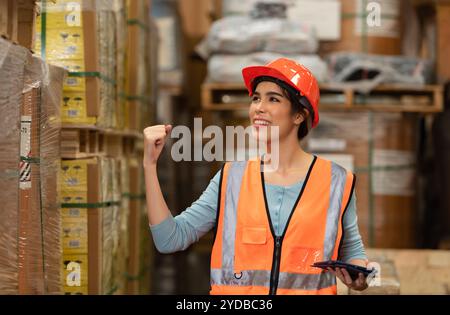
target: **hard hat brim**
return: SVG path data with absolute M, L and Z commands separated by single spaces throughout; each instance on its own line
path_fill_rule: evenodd
M 298 91 L 298 88 L 291 82 L 289 78 L 288 78 L 279 71 L 273 68 L 265 66 L 251 66 L 249 67 L 243 68 L 242 73 L 245 85 L 249 93 L 249 97 L 253 95 L 253 82 L 255 78 L 262 76 L 268 76 L 276 78 L 283 81 L 291 86 Z

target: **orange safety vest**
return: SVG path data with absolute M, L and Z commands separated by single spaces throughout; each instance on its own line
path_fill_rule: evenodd
M 353 192 L 355 180 L 354 175 L 335 163 L 314 157 L 304 183 L 288 220 L 282 236 L 275 235 L 268 209 L 264 185 L 264 174 L 261 170 L 262 163 L 259 159 L 255 161 L 226 163 L 221 173 L 219 196 L 217 228 L 211 259 L 211 294 L 218 295 L 230 294 L 234 295 L 297 294 L 337 294 L 336 278 L 332 274 L 310 266 L 315 262 L 333 259 L 337 259 L 341 240 L 343 235 L 342 222 L 343 216 Z

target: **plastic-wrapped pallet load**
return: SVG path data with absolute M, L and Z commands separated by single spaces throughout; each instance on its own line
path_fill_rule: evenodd
M 315 53 L 318 47 L 318 43 L 314 28 L 301 22 L 278 18 L 264 18 L 258 19 L 242 16 L 230 16 L 219 20 L 214 23 L 204 41 L 200 45 L 197 50 L 202 57 L 206 58 L 215 53 L 244 54 L 259 51 L 266 51 L 286 54 L 293 53 Z
M 339 52 L 328 55 L 326 58 L 330 71 L 330 76 L 329 80 L 334 83 L 343 83 L 346 87 L 350 85 L 360 92 L 367 93 L 369 92 L 380 84 L 399 83 L 399 84 L 420 86 L 430 82 L 433 74 L 433 63 L 429 60 L 411 57 L 397 56 L 375 55 L 359 53 Z
M 411 248 L 416 246 L 417 237 L 416 233 L 417 203 L 416 170 L 415 166 L 416 160 L 417 118 L 413 115 L 404 115 L 397 113 L 348 112 L 343 113 L 322 112 L 321 121 L 317 128 L 313 130 L 306 141 L 309 151 L 326 157 L 355 172 L 357 177 L 356 189 L 357 209 L 360 231 L 366 246 L 382 248 Z
M 326 63 L 317 55 L 283 55 L 275 53 L 263 52 L 258 52 L 256 53 L 241 55 L 229 55 L 221 54 L 213 55 L 208 61 L 208 79 L 212 82 L 228 82 L 233 83 L 242 81 L 242 69 L 247 66 L 252 65 L 264 65 L 271 61 L 281 57 L 286 57 L 294 60 L 304 65 L 309 68 L 320 83 L 326 81 L 328 76 Z
M 59 166 L 59 143 L 60 117 L 59 113 L 62 89 L 62 83 L 65 73 L 63 69 L 48 65 L 38 58 L 33 57 L 29 51 L 0 38 L 0 77 L 3 95 L 0 97 L 1 123 L 5 130 L 0 137 L 1 150 L 0 157 L 0 197 L 2 201 L 1 211 L 3 219 L 0 228 L 0 292 L 6 294 L 61 294 L 60 264 L 61 256 L 60 230 L 60 215 L 58 205 L 57 170 Z

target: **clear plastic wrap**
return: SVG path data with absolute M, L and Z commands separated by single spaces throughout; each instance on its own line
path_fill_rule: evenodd
M 200 55 L 206 59 L 212 54 L 216 53 L 227 54 L 244 54 L 261 51 L 266 51 L 285 54 L 304 54 L 315 53 L 318 48 L 318 41 L 316 35 L 315 28 L 306 24 L 296 21 L 292 21 L 287 19 L 273 18 L 254 19 L 250 17 L 242 16 L 229 16 L 214 22 L 207 36 L 199 46 L 197 50 Z
M 283 55 L 275 53 L 262 52 L 244 55 L 227 55 L 221 54 L 213 55 L 208 61 L 208 80 L 215 82 L 242 82 L 242 68 L 252 65 L 264 65 L 278 58 L 285 57 L 296 61 L 302 64 L 311 71 L 319 82 L 325 81 L 327 77 L 327 64 L 317 55 Z
M 61 294 L 60 262 L 61 264 L 60 221 L 57 178 L 59 166 L 60 107 L 62 87 L 65 71 L 61 68 L 48 65 L 40 59 L 32 56 L 29 51 L 0 38 L 0 80 L 4 96 L 0 97 L 1 123 L 4 130 L 1 136 L 0 170 L 1 177 L 0 188 L 2 204 L 1 208 L 2 222 L 0 228 L 0 294 Z
M 22 101 L 23 79 L 25 62 L 27 54 L 26 49 L 20 47 L 12 44 L 4 39 L 0 38 L 0 110 L 2 114 L 0 116 L 0 124 L 3 130 L 0 134 L 0 145 L 2 149 L 0 152 L 0 197 L 2 201 L 0 208 L 0 214 L 2 218 L 0 221 L 0 293 L 5 294 L 18 294 L 18 273 L 19 273 L 17 261 L 18 241 L 17 235 L 18 231 L 18 224 L 19 192 L 18 188 L 19 176 L 18 166 L 20 159 L 20 148 L 18 144 L 20 141 L 20 105 Z
M 380 84 L 393 83 L 397 83 L 409 85 L 423 85 L 430 82 L 432 78 L 433 66 L 432 61 L 412 57 L 400 56 L 374 55 L 359 53 L 340 52 L 331 54 L 326 57 L 330 72 L 330 81 L 334 83 L 340 83 L 354 87 L 358 91 L 364 93 L 368 93 Z

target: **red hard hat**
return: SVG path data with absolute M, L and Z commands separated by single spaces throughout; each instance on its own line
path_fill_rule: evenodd
M 300 94 L 308 99 L 314 111 L 314 119 L 312 127 L 316 127 L 319 121 L 318 104 L 319 106 L 320 94 L 319 87 L 317 81 L 311 72 L 304 66 L 292 60 L 285 58 L 280 58 L 271 62 L 265 66 L 252 66 L 244 68 L 242 72 L 245 84 L 251 97 L 253 88 L 252 84 L 254 79 L 261 76 L 268 76 L 276 78 L 285 82 L 300 92 Z

